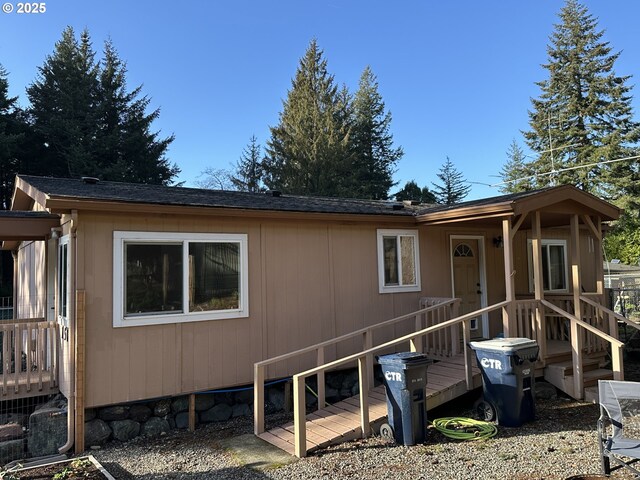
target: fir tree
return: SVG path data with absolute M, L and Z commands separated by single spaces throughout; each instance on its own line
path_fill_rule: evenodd
M 327 62 L 314 39 L 300 62 L 280 115 L 279 124 L 271 129 L 271 138 L 267 143 L 265 165 L 265 184 L 270 188 L 284 191 L 288 193 L 329 196 L 342 194 L 344 190 L 344 172 L 349 169 L 344 165 L 350 165 L 349 132 L 348 125 L 345 121 L 345 105 L 340 100 L 340 96 L 333 77 L 327 70 Z
M 17 97 L 9 97 L 8 89 L 9 87 L 8 78 L 8 74 L 4 68 L 0 64 L 0 209 L 8 209 L 11 199 L 13 191 L 13 184 L 15 175 L 18 171 L 19 166 L 17 157 L 19 142 L 23 135 L 20 126 L 17 104 Z
M 253 192 L 258 192 L 264 189 L 262 181 L 263 173 L 261 146 L 257 143 L 257 139 L 254 134 L 243 151 L 240 158 L 235 165 L 234 172 L 230 178 L 233 185 L 238 191 Z
M 506 164 L 502 168 L 500 175 L 504 184 L 500 186 L 500 190 L 504 193 L 513 193 L 534 190 L 533 181 L 532 175 L 533 173 L 530 167 L 526 162 L 524 153 L 522 149 L 514 139 L 506 153 L 508 159 Z
M 544 67 L 549 73 L 549 78 L 537 83 L 541 90 L 540 98 L 532 99 L 532 109 L 529 113 L 531 131 L 524 133 L 528 146 L 541 156 L 532 165 L 538 173 L 557 172 L 557 174 L 538 177 L 538 186 L 569 183 L 591 192 L 615 198 L 621 193 L 635 195 L 637 162 L 630 162 L 605 165 L 596 163 L 627 156 L 633 152 L 632 147 L 640 139 L 640 128 L 632 118 L 629 76 L 616 76 L 614 65 L 619 56 L 602 38 L 604 32 L 597 29 L 597 22 L 577 0 L 568 0 L 559 15 L 560 21 L 551 37 L 548 47 L 548 60 Z M 574 168 L 593 163 L 598 164 L 582 168 Z
M 158 110 L 146 114 L 150 99 L 145 96 L 139 97 L 141 86 L 128 93 L 126 86 L 126 68 L 111 43 L 106 41 L 103 62 L 96 62 L 88 30 L 83 31 L 78 42 L 72 27 L 67 27 L 56 45 L 53 54 L 47 57 L 43 66 L 39 67 L 37 79 L 27 90 L 31 105 L 29 113 L 33 129 L 32 148 L 40 149 L 26 154 L 26 158 L 38 158 L 22 171 L 26 173 L 71 177 L 89 175 L 111 180 L 158 184 L 168 184 L 179 173 L 179 169 L 168 161 L 165 155 L 173 136 L 163 139 L 151 130 L 152 122 L 160 116 Z
M 351 196 L 359 198 L 387 199 L 389 190 L 394 184 L 392 177 L 397 163 L 404 153 L 401 147 L 393 148 L 393 137 L 390 131 L 391 113 L 385 110 L 385 104 L 378 90 L 378 82 L 370 67 L 366 67 L 361 76 L 358 90 L 355 95 L 353 103 L 354 125 L 351 136 L 354 154 L 353 174 L 354 185 L 350 192 Z
M 452 205 L 461 202 L 468 194 L 470 190 L 470 185 L 466 185 L 466 180 L 461 172 L 456 169 L 448 156 L 447 159 L 440 169 L 437 175 L 442 184 L 433 183 L 435 196 L 438 204 Z
M 411 200 L 419 201 L 420 203 L 431 204 L 437 203 L 434 193 L 427 187 L 420 188 L 414 180 L 409 180 L 403 188 L 394 194 L 394 198 L 398 201 Z

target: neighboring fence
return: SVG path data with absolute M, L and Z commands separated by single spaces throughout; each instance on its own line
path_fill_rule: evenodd
M 0 320 L 5 320 L 13 318 L 13 297 L 0 297 Z
M 607 289 L 608 295 L 608 307 L 615 312 L 629 319 L 640 319 L 640 286 L 632 286 L 630 287 L 619 287 Z

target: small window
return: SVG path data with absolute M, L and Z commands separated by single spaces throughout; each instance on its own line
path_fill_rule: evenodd
M 136 232 L 114 232 L 114 326 L 131 326 L 248 317 L 247 236 L 243 234 L 191 234 Z
M 472 249 L 468 244 L 462 243 L 458 245 L 457 246 L 454 251 L 454 257 L 474 257 L 474 254 Z
M 416 291 L 420 291 L 419 261 L 418 246 L 418 232 L 411 230 L 377 230 L 378 246 L 379 292 L 384 293 Z
M 543 287 L 545 292 L 568 292 L 567 281 L 568 276 L 567 265 L 566 240 L 559 240 L 543 239 L 541 247 Z M 533 252 L 532 241 L 528 240 L 528 247 L 529 279 L 529 288 L 532 293 L 534 291 L 533 264 Z

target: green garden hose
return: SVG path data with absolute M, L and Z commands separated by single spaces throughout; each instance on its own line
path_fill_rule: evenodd
M 492 423 L 477 420 L 469 418 L 459 417 L 444 417 L 432 420 L 434 428 L 449 438 L 460 440 L 478 440 L 491 438 L 497 434 L 497 427 Z

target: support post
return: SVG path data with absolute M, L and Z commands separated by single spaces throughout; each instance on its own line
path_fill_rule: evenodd
M 85 367 L 86 363 L 85 356 L 85 347 L 86 299 L 84 290 L 76 290 L 76 323 L 75 368 L 76 372 L 75 389 L 75 436 L 74 441 L 75 449 L 75 453 L 79 454 L 85 450 L 85 415 L 84 411 L 85 399 Z
M 510 302 L 503 311 L 503 333 L 506 338 L 516 335 L 516 322 L 514 309 L 515 295 L 515 283 L 514 281 L 515 271 L 513 267 L 513 242 L 511 228 L 511 220 L 508 218 L 502 220 L 503 232 L 504 270 L 505 274 L 505 296 L 506 301 Z
M 196 422 L 196 416 L 195 401 L 196 395 L 192 393 L 189 396 L 189 400 L 188 423 L 188 428 L 190 432 L 195 432 Z
M 576 318 L 581 319 L 581 312 L 580 297 L 581 289 L 580 266 L 579 224 L 579 218 L 577 214 L 573 214 L 570 219 L 571 233 L 571 268 L 572 290 L 574 306 L 574 314 Z M 583 379 L 582 354 L 582 349 L 583 343 L 582 334 L 576 322 L 571 321 L 571 336 L 572 358 L 574 377 L 574 397 L 582 400 L 584 384 Z
M 369 386 L 374 384 L 374 374 L 373 365 L 374 361 L 373 354 L 367 354 L 367 363 L 369 367 L 367 374 Z M 371 349 L 373 346 L 373 332 L 369 329 L 365 332 L 363 342 L 364 340 L 364 349 L 367 350 Z
M 468 345 L 470 340 L 471 330 L 470 325 L 471 319 L 467 319 L 462 321 L 463 329 L 463 345 L 465 361 L 465 375 L 467 390 L 469 391 L 473 389 L 473 379 L 472 364 L 473 360 L 471 348 Z
M 368 394 L 369 390 L 368 373 L 369 368 L 366 355 L 362 357 L 358 358 L 359 384 L 360 409 L 361 415 L 361 422 L 362 438 L 366 438 L 371 434 L 371 429 L 369 419 L 369 409 Z
M 539 353 L 540 359 L 544 362 L 546 358 L 546 330 L 544 322 L 543 306 L 540 302 L 544 299 L 543 269 L 542 260 L 541 216 L 539 211 L 535 211 L 532 217 L 532 248 L 534 279 L 534 294 L 536 302 L 535 311 L 535 315 L 537 334 L 537 339 L 539 347 Z
M 265 367 L 261 365 L 254 365 L 254 434 L 259 435 L 265 431 L 264 416 L 264 404 L 265 406 L 264 395 Z
M 325 376 L 325 372 L 326 371 L 322 370 L 317 373 L 317 409 L 321 409 L 325 407 L 326 403 L 326 393 Z M 319 347 L 317 351 L 317 366 L 322 366 L 325 362 L 325 351 L 324 347 Z
M 306 424 L 305 379 L 297 375 L 293 375 L 294 399 L 294 430 L 295 434 L 294 439 L 295 455 L 299 458 L 305 457 L 307 452 L 306 445 Z

